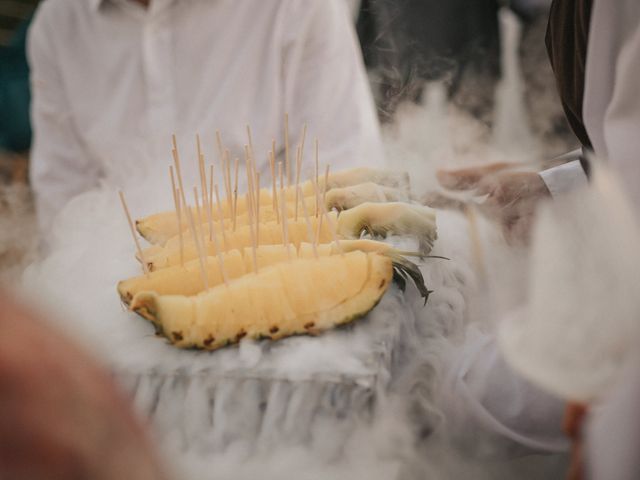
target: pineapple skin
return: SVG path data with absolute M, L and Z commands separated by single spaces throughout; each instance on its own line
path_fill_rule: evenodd
M 158 332 L 165 336 L 175 347 L 213 350 L 239 342 L 244 336 L 258 340 L 267 339 L 276 340 L 294 335 L 315 334 L 355 320 L 367 314 L 378 303 L 392 281 L 393 267 L 392 260 L 382 254 L 354 251 L 348 253 L 319 258 L 295 260 L 274 265 L 258 273 L 247 274 L 227 286 L 221 285 L 194 297 L 161 295 L 151 292 L 139 292 L 132 301 L 131 309 L 154 324 Z

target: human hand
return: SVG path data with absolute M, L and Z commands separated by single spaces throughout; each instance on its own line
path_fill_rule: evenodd
M 459 189 L 474 189 L 474 195 L 486 197 L 479 207 L 480 211 L 500 224 L 506 239 L 509 243 L 526 243 L 530 237 L 537 207 L 541 201 L 550 197 L 550 193 L 541 177 L 535 172 L 514 171 L 509 168 L 513 165 L 497 164 L 491 164 L 481 167 L 473 167 L 459 170 L 438 172 L 438 178 L 442 185 L 448 188 Z
M 140 480 L 165 478 L 146 433 L 132 412 L 130 406 L 107 373 L 87 354 L 58 332 L 0 292 L 0 367 L 0 478 L 25 479 L 133 479 Z

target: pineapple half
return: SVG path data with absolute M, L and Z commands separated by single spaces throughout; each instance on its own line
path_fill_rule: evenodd
M 421 254 L 425 255 L 430 252 L 437 237 L 435 211 L 427 206 L 398 202 L 390 203 L 365 203 L 340 213 L 329 212 L 330 221 L 335 225 L 338 235 L 342 239 L 358 239 L 363 232 L 384 237 L 390 234 L 401 235 L 411 235 L 417 237 L 420 243 Z M 150 271 L 180 264 L 180 245 L 178 237 L 173 237 L 163 246 L 153 245 L 143 251 L 143 257 Z M 217 243 L 223 252 L 252 246 L 250 226 L 243 226 L 234 232 L 226 231 L 226 245 L 222 235 L 218 235 Z M 260 223 L 259 245 L 274 245 L 283 243 L 282 225 L 273 222 Z M 297 248 L 301 243 L 314 241 L 309 236 L 305 218 L 288 221 L 288 241 Z M 330 243 L 333 239 L 329 223 L 312 216 L 310 220 L 313 232 L 319 232 L 318 243 Z M 197 250 L 191 236 L 185 236 L 183 254 L 186 262 L 198 258 Z M 205 245 L 205 254 L 209 256 L 216 255 L 215 241 L 207 241 Z
M 147 275 L 138 276 L 124 280 L 118 283 L 117 289 L 121 299 L 128 306 L 136 294 L 143 291 L 156 293 L 162 295 L 178 295 L 193 296 L 204 290 L 199 260 L 191 260 L 183 266 L 177 265 L 154 271 Z M 290 259 L 314 258 L 313 246 L 308 243 L 301 243 L 297 249 L 293 245 L 288 249 L 282 245 L 261 245 L 256 250 L 256 261 L 259 270 Z M 334 243 L 317 245 L 318 256 L 323 257 L 345 252 L 357 250 L 368 252 L 388 253 L 390 255 L 419 255 L 408 252 L 399 252 L 386 243 L 362 239 L 341 241 L 339 247 Z M 246 248 L 242 250 L 232 250 L 222 254 L 223 265 L 228 279 L 232 280 L 254 271 L 252 248 Z M 211 256 L 206 258 L 206 273 L 209 286 L 213 287 L 223 283 L 223 278 L 217 257 Z
M 327 202 L 327 211 L 332 209 L 337 197 L 348 197 L 350 205 L 355 206 L 354 202 L 355 198 L 359 198 L 361 203 L 365 201 L 377 201 L 381 194 L 388 200 L 401 200 L 405 197 L 409 198 L 409 178 L 407 173 L 400 173 L 362 167 L 330 174 L 326 187 L 328 196 L 331 189 L 342 189 L 333 196 L 331 202 Z M 178 234 L 179 230 L 177 222 L 177 217 L 174 211 L 168 211 L 151 215 L 136 221 L 136 227 L 141 236 L 151 243 L 162 245 L 170 238 Z M 273 209 L 273 199 L 270 188 L 262 188 L 260 194 L 261 218 L 266 221 L 276 220 L 276 213 Z M 309 180 L 300 184 L 307 207 L 315 209 L 315 193 L 314 182 Z M 246 195 L 238 198 L 236 224 L 241 225 L 247 225 L 247 204 Z M 289 187 L 285 190 L 288 206 L 288 215 L 292 216 L 295 209 L 295 187 Z M 233 211 L 230 204 L 226 200 L 221 202 L 221 209 L 224 219 L 232 218 Z M 195 208 L 192 212 L 198 223 L 207 223 L 206 212 L 202 211 L 199 220 Z M 366 183 L 369 187 L 358 187 L 356 194 L 351 194 L 344 188 L 359 186 Z M 218 207 L 214 206 L 212 214 L 214 219 L 218 219 Z M 324 190 L 324 178 L 319 178 L 320 189 Z M 381 189 L 374 189 L 370 185 L 377 185 Z M 183 230 L 187 229 L 185 220 Z
M 336 209 L 340 211 L 350 209 L 367 202 L 379 203 L 388 202 L 408 202 L 411 196 L 405 191 L 401 189 L 379 185 L 372 182 L 368 182 L 351 186 L 339 188 L 334 188 L 328 191 L 325 196 L 325 206 L 327 210 Z
M 421 278 L 417 267 L 403 259 L 396 264 L 392 255 L 357 250 L 352 252 L 309 259 L 305 258 L 275 264 L 257 273 L 246 274 L 225 285 L 219 285 L 195 296 L 163 295 L 153 292 L 139 292 L 132 299 L 131 310 L 153 323 L 158 333 L 164 335 L 175 347 L 213 350 L 238 342 L 243 338 L 275 340 L 294 335 L 318 333 L 355 320 L 365 315 L 376 306 L 394 278 L 394 272 L 399 269 L 415 278 Z M 422 284 L 421 291 L 429 293 Z

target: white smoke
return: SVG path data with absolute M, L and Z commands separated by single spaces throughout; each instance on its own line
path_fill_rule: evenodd
M 473 436 L 477 449 L 458 449 L 453 423 L 437 400 L 448 368 L 455 363 L 471 329 L 491 336 L 502 314 L 521 301 L 526 290 L 527 258 L 523 251 L 507 248 L 495 226 L 480 217 L 477 228 L 460 212 L 438 211 L 439 239 L 432 254 L 451 259 L 426 259 L 422 267 L 427 286 L 434 291 L 425 307 L 411 286 L 404 296 L 393 290 L 370 316 L 351 327 L 315 338 L 299 337 L 271 344 L 249 342 L 211 354 L 177 350 L 155 335 L 150 324 L 121 308 L 115 286 L 119 280 L 139 274 L 132 241 L 115 189 L 125 190 L 134 218 L 172 207 L 168 178 L 160 167 L 153 177 L 119 172 L 112 181 L 73 200 L 62 212 L 48 241 L 50 254 L 25 272 L 22 289 L 46 311 L 54 311 L 57 324 L 95 353 L 113 371 L 142 414 L 150 417 L 166 461 L 181 477 L 199 479 L 302 478 L 370 479 L 549 478 L 562 469 L 562 457 L 515 458 L 489 435 Z M 518 135 L 509 135 L 510 118 L 499 119 L 500 142 L 492 142 L 485 126 L 447 104 L 442 86 L 430 85 L 423 105 L 402 106 L 396 122 L 385 131 L 385 144 L 390 166 L 410 172 L 415 196 L 436 188 L 434 171 L 438 168 L 476 164 L 483 161 L 518 160 L 503 139 L 511 139 L 509 146 L 519 145 Z M 493 451 L 490 458 L 479 458 L 479 452 Z

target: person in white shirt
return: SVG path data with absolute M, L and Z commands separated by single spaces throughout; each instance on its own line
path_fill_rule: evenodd
M 102 182 L 119 187 L 129 179 L 148 177 L 151 171 L 164 171 L 171 160 L 171 135 L 175 133 L 187 157 L 197 132 L 202 136 L 205 152 L 210 158 L 216 153 L 215 132 L 217 128 L 232 157 L 243 157 L 243 147 L 247 143 L 246 124 L 251 124 L 258 169 L 268 178 L 267 152 L 276 138 L 278 159 L 284 158 L 284 115 L 289 113 L 289 134 L 293 158 L 305 122 L 308 126 L 305 157 L 311 161 L 314 139 L 320 139 L 321 161 L 336 170 L 357 165 L 379 166 L 383 158 L 377 117 L 347 6 L 343 0 L 138 0 L 50 0 L 41 4 L 30 31 L 28 46 L 33 96 L 32 115 L 34 134 L 30 173 L 40 224 L 46 229 L 56 212 L 74 196 Z
M 584 129 L 595 155 L 608 163 L 621 179 L 637 219 L 640 220 L 640 162 L 638 156 L 640 149 L 640 98 L 637 87 L 640 76 L 640 3 L 634 0 L 597 0 L 582 2 L 570 0 L 563 2 L 557 0 L 553 3 L 582 3 L 589 5 L 589 35 L 586 53 L 584 102 L 581 108 Z M 640 345 L 616 350 L 613 363 L 610 358 L 601 358 L 603 365 L 616 364 L 623 358 L 624 368 L 615 371 L 616 379 L 613 389 L 597 392 L 598 404 L 569 408 L 565 426 L 575 444 L 572 452 L 574 456 L 569 479 L 590 478 L 595 480 L 630 479 L 640 478 L 640 424 L 637 420 L 637 407 L 640 396 Z M 451 398 L 459 399 L 456 410 L 464 413 L 466 420 L 484 425 L 521 446 L 531 448 L 533 437 L 526 431 L 533 414 L 547 408 L 546 417 L 557 417 L 561 401 L 573 399 L 556 399 L 547 404 L 538 387 L 533 394 L 519 384 L 536 378 L 532 373 L 512 370 L 495 346 L 493 337 L 478 339 L 471 338 L 458 354 L 459 361 L 451 365 L 449 376 L 459 382 L 445 393 L 444 405 Z M 573 161 L 550 173 L 527 173 L 520 181 L 533 204 L 550 194 L 556 196 L 586 183 L 586 175 L 580 164 Z M 472 169 L 463 172 L 443 173 L 443 181 L 468 185 L 481 183 L 490 169 Z M 484 393 L 496 384 L 514 386 L 501 391 L 501 397 L 492 402 Z M 566 448 L 559 437 L 548 436 L 557 441 L 534 445 L 537 450 L 552 451 L 554 447 Z M 515 423 L 504 420 L 504 410 L 524 413 Z M 509 182 L 517 173 L 502 173 L 502 180 Z M 523 197 L 512 196 L 504 202 L 516 202 Z M 567 325 L 567 332 L 576 331 L 577 324 Z M 594 347 L 590 342 L 584 341 L 585 351 Z M 629 335 L 623 328 L 614 335 Z M 606 319 L 609 330 L 616 328 Z M 568 22 L 572 30 L 576 24 Z

